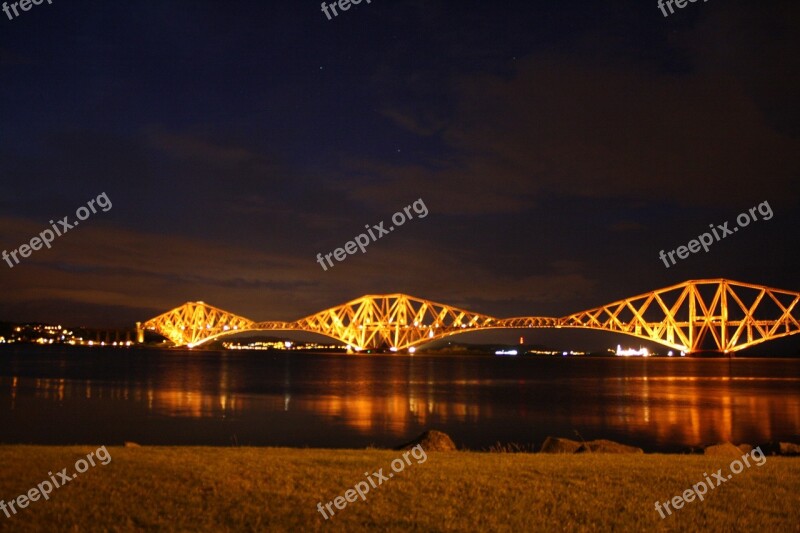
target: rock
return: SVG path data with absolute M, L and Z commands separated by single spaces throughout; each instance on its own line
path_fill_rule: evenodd
M 124 443 L 124 447 L 127 448 L 136 448 L 141 447 L 138 443 L 131 441 L 125 441 Z
M 425 452 L 434 451 L 456 451 L 457 447 L 449 436 L 442 432 L 435 430 L 427 430 L 415 439 L 399 448 L 405 450 L 410 449 L 419 444 Z
M 634 454 L 644 453 L 643 449 L 618 443 L 612 441 L 601 439 L 589 441 L 579 447 L 576 453 L 636 453 Z
M 793 443 L 787 442 L 769 441 L 771 442 L 764 443 L 759 446 L 764 455 L 776 456 L 774 455 L 791 456 L 800 455 L 800 445 Z
M 548 436 L 543 443 L 539 453 L 552 453 L 556 454 L 565 453 L 569 454 L 574 453 L 581 447 L 581 443 L 573 440 L 562 438 Z
M 761 444 L 757 447 L 761 449 L 763 454 L 768 456 L 772 456 L 780 454 L 780 450 L 779 443 L 774 441 L 769 442 Z
M 745 443 L 741 443 L 737 447 L 743 454 L 747 454 L 751 452 L 753 450 L 753 446 Z
M 533 453 L 533 445 L 514 443 L 508 443 L 504 444 L 499 442 L 499 441 L 493 445 L 489 447 L 487 451 L 494 453 Z
M 731 443 L 726 441 L 718 444 L 706 446 L 703 453 L 707 456 L 717 457 L 740 458 L 743 454 L 742 450 Z
M 779 442 L 778 445 L 780 455 L 791 456 L 800 455 L 800 445 L 792 443 L 786 442 Z

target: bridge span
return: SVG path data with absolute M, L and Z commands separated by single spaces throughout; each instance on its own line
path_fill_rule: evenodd
M 137 323 L 139 343 L 143 341 L 144 330 L 156 332 L 178 346 L 194 347 L 224 336 L 252 331 L 301 331 L 321 334 L 340 341 L 358 350 L 383 348 L 405 350 L 445 337 L 467 332 L 492 329 L 565 328 L 591 329 L 626 334 L 690 354 L 702 351 L 715 351 L 729 354 L 768 341 L 800 332 L 800 293 L 723 279 L 704 279 L 688 281 L 562 317 L 531 317 L 498 318 L 403 294 L 366 295 L 343 304 L 291 322 L 273 321 L 257 322 L 201 302 L 188 302 L 143 323 Z

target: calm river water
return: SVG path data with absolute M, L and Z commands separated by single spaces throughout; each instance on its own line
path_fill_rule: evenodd
M 686 446 L 727 440 L 757 444 L 773 439 L 800 441 L 800 359 L 523 358 L 476 356 L 356 356 L 291 353 L 38 348 L 26 347 L 0 349 L 0 443 L 75 444 L 119 444 L 126 440 L 147 444 L 246 445 L 333 447 L 395 446 L 432 427 L 446 432 L 461 446 L 483 449 L 497 442 L 540 443 L 548 435 L 578 439 L 607 438 L 657 451 L 673 451 Z

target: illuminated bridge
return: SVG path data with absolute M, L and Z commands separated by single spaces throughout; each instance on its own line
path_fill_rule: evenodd
M 402 294 L 368 295 L 292 322 L 269 321 L 257 322 L 200 302 L 189 302 L 138 325 L 140 343 L 146 330 L 156 332 L 179 346 L 194 347 L 223 336 L 251 331 L 300 331 L 321 334 L 342 342 L 357 350 L 374 349 L 406 350 L 447 336 L 480 330 L 520 328 L 574 328 L 591 329 L 625 334 L 689 353 L 708 351 L 732 353 L 760 343 L 800 332 L 800 293 L 722 279 L 706 279 L 689 281 L 562 317 L 535 317 L 498 318 Z

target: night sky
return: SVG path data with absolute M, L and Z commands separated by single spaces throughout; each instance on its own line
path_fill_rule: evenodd
M 92 2 L 51 0 L 9 19 L 0 11 L 0 248 L 11 251 L 104 192 L 113 204 L 13 267 L 0 262 L 0 320 L 129 327 L 189 300 L 201 300 L 256 320 L 291 320 L 369 293 L 402 292 L 496 316 L 538 315 L 559 316 L 690 279 L 723 277 L 797 291 L 800 161 L 800 5 L 796 2 L 714 0 L 692 3 L 665 18 L 654 0 L 643 2 L 513 2 L 365 0 L 328 21 L 318 1 L 189 2 Z M 685 245 L 702 233 L 766 201 L 774 214 L 667 268 L 657 254 Z M 421 198 L 428 211 L 324 272 L 316 259 L 338 247 Z

